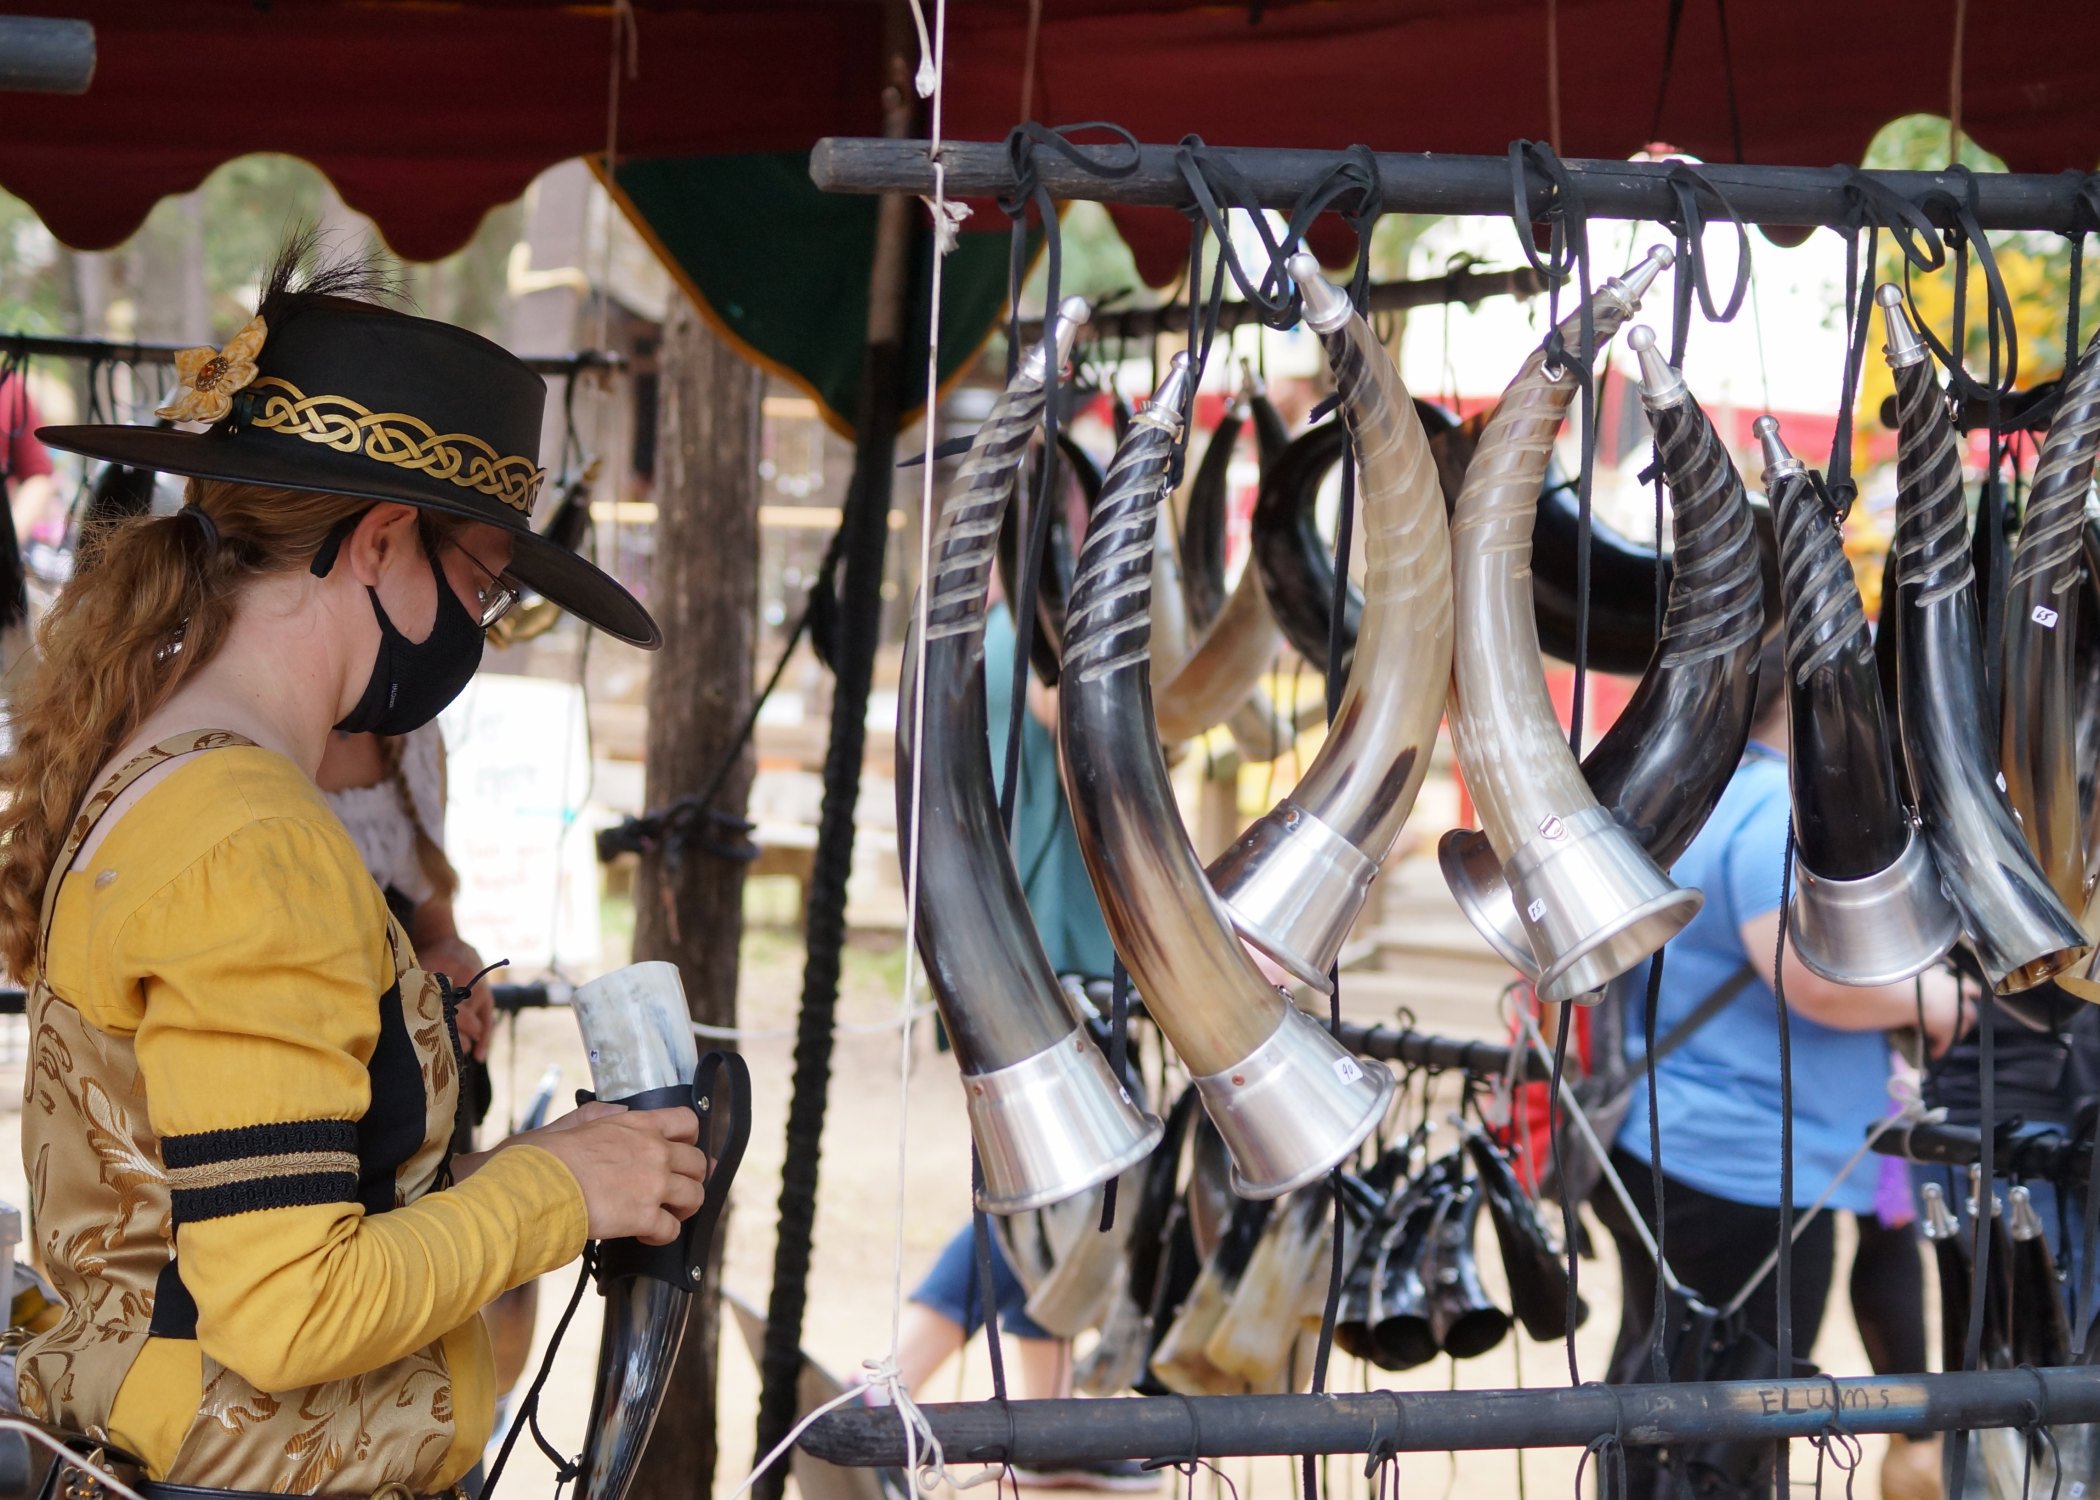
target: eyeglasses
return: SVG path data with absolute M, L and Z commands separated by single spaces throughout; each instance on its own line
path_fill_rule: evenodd
M 475 590 L 475 600 L 479 607 L 479 627 L 487 631 L 505 616 L 518 601 L 521 590 L 504 575 L 491 570 L 461 544 L 453 541 L 451 548 L 468 560 L 487 582 Z

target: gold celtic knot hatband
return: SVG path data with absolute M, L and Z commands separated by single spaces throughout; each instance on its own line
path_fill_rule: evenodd
M 374 412 L 350 397 L 324 394 L 309 396 L 281 376 L 265 376 L 255 381 L 242 395 L 252 398 L 247 427 L 281 433 L 402 468 L 416 470 L 492 497 L 529 517 L 546 471 L 528 457 L 500 454 L 483 440 L 466 433 L 438 433 L 422 420 L 402 412 Z

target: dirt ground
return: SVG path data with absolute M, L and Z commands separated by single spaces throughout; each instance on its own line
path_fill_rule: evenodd
M 895 1290 L 909 1290 L 968 1211 L 968 1137 L 951 1058 L 933 1051 L 930 1025 L 916 1026 L 908 1094 L 900 1103 L 898 1034 L 902 955 L 895 938 L 857 938 L 847 957 L 826 1132 L 805 1344 L 817 1359 L 843 1375 L 889 1347 Z M 767 1298 L 801 959 L 798 933 L 759 928 L 745 939 L 739 1014 L 756 1088 L 756 1124 L 727 1224 L 725 1285 L 760 1307 Z M 1400 1485 L 1411 1496 L 1567 1495 L 1572 1491 L 1577 1451 L 1411 1456 L 1400 1463 Z M 1444 1389 L 1558 1385 L 1568 1380 L 1564 1352 L 1516 1334 L 1490 1355 L 1460 1364 L 1444 1361 L 1393 1377 L 1337 1354 L 1333 1389 Z M 563 1096 L 588 1078 L 572 1019 L 555 1011 L 520 1016 L 500 1037 L 492 1060 L 498 1095 L 492 1125 L 553 1065 L 561 1067 Z M 734 1492 L 751 1464 L 758 1381 L 738 1333 L 725 1318 L 721 1366 L 719 1498 Z M 558 1447 L 577 1451 L 592 1383 L 597 1336 L 596 1298 L 588 1295 L 562 1349 L 544 1401 L 543 1424 Z M 10 1018 L 0 1036 L 0 1087 L 0 1197 L 17 1204 L 26 1200 L 19 1150 L 21 1023 Z M 1600 1377 L 1617 1320 L 1616 1269 L 1608 1251 L 1584 1266 L 1581 1284 L 1592 1314 L 1576 1341 L 1584 1379 Z M 1172 1483 L 1251 1498 L 1294 1494 L 1298 1481 L 1294 1463 L 1229 1461 L 1224 1476 Z M 1842 1302 L 1834 1306 L 1814 1355 L 1823 1368 L 1850 1375 L 1868 1367 Z M 989 1366 L 980 1340 L 963 1363 L 940 1373 L 921 1397 L 945 1401 L 991 1394 Z M 514 1496 L 551 1494 L 553 1471 L 529 1441 L 521 1443 L 503 1487 Z M 1443 1008 L 1423 1021 L 1443 1031 L 1493 1032 L 1492 992 L 1484 992 L 1471 1016 Z M 573 1271 L 545 1278 L 532 1368 L 573 1281 Z M 1323 1466 L 1323 1486 L 1342 1496 L 1370 1493 L 1360 1459 L 1336 1458 Z M 1869 1439 L 1859 1494 L 1877 1494 L 1881 1439 Z M 1480 1263 L 1491 1292 L 1500 1297 L 1500 1268 L 1485 1229 Z M 1796 1444 L 1795 1474 L 1805 1482 L 1815 1459 L 1807 1444 Z M 1345 1008 L 1367 1021 L 1379 1014 L 1350 1002 L 1344 977 Z M 902 1199 L 902 1272 L 893 1253 Z M 1841 1233 L 1839 1288 L 1850 1251 Z

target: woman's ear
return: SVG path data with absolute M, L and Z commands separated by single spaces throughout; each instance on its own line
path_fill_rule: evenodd
M 389 502 L 375 505 L 361 517 L 344 544 L 341 557 L 355 581 L 363 587 L 376 587 L 382 571 L 397 551 L 413 546 L 417 512 L 413 506 Z

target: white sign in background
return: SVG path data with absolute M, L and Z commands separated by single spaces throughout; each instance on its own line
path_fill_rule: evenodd
M 600 881 L 591 826 L 583 814 L 590 794 L 591 758 L 584 695 L 576 683 L 483 672 L 440 719 L 448 754 L 447 851 L 461 878 L 454 911 L 459 932 L 490 962 L 507 957 L 512 965 L 506 976 L 524 979 L 551 970 L 579 979 L 595 974 L 602 961 L 599 903 Z

